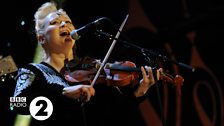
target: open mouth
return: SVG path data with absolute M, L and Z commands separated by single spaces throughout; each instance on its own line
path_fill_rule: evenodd
M 65 36 L 70 35 L 70 32 L 66 31 L 62 31 L 60 34 L 60 36 Z

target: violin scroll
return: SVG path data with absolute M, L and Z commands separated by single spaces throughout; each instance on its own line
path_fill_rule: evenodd
M 159 70 L 160 73 L 159 80 L 161 80 L 165 83 L 170 83 L 175 85 L 173 86 L 182 86 L 184 81 L 184 78 L 180 75 L 175 75 L 175 77 L 167 73 L 165 73 L 161 70 Z

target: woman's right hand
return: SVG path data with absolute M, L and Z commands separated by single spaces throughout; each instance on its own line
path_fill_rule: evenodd
M 64 88 L 62 94 L 70 98 L 77 100 L 81 100 L 85 102 L 88 102 L 89 101 L 91 97 L 95 95 L 95 88 L 94 90 L 93 86 L 89 85 L 74 85 L 76 86 L 72 86 L 66 87 Z

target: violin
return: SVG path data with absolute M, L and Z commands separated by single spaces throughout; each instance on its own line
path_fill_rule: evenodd
M 65 67 L 63 67 L 60 73 L 64 76 L 67 81 L 73 83 L 78 83 L 89 84 L 95 75 L 98 69 L 98 60 L 91 58 L 87 56 L 79 59 L 68 61 L 66 59 L 65 63 Z M 105 83 L 105 75 L 103 72 L 98 79 L 97 83 Z
M 135 63 L 134 63 L 130 61 L 119 61 L 121 62 L 108 63 L 105 65 L 103 70 L 98 78 L 96 82 L 98 84 L 106 84 L 109 86 L 115 86 L 120 87 L 129 85 L 133 86 L 137 84 L 139 82 L 139 78 L 141 74 L 141 69 L 136 67 Z M 65 77 L 66 80 L 71 83 L 76 83 L 91 84 L 92 81 L 98 69 L 101 64 L 100 60 L 97 60 L 93 58 L 91 58 L 87 56 L 87 57 L 82 58 L 75 62 L 74 61 L 68 62 L 67 62 L 65 66 L 68 67 L 63 70 L 65 72 L 61 72 Z M 154 75 L 155 80 L 160 81 L 160 80 L 166 83 L 170 83 L 176 85 L 182 85 L 184 80 L 184 78 L 183 77 L 179 75 L 173 76 L 167 73 L 163 72 L 162 68 L 158 69 L 152 68 L 153 72 L 153 77 Z

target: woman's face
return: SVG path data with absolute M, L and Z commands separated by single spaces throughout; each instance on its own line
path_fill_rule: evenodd
M 68 55 L 68 54 L 72 49 L 74 45 L 75 41 L 71 38 L 70 33 L 71 31 L 75 29 L 70 18 L 69 19 L 68 15 L 56 12 L 52 12 L 45 18 L 44 23 L 43 37 L 44 41 L 44 47 L 48 54 L 49 52 L 50 56 L 52 53 L 59 54 L 63 54 Z

